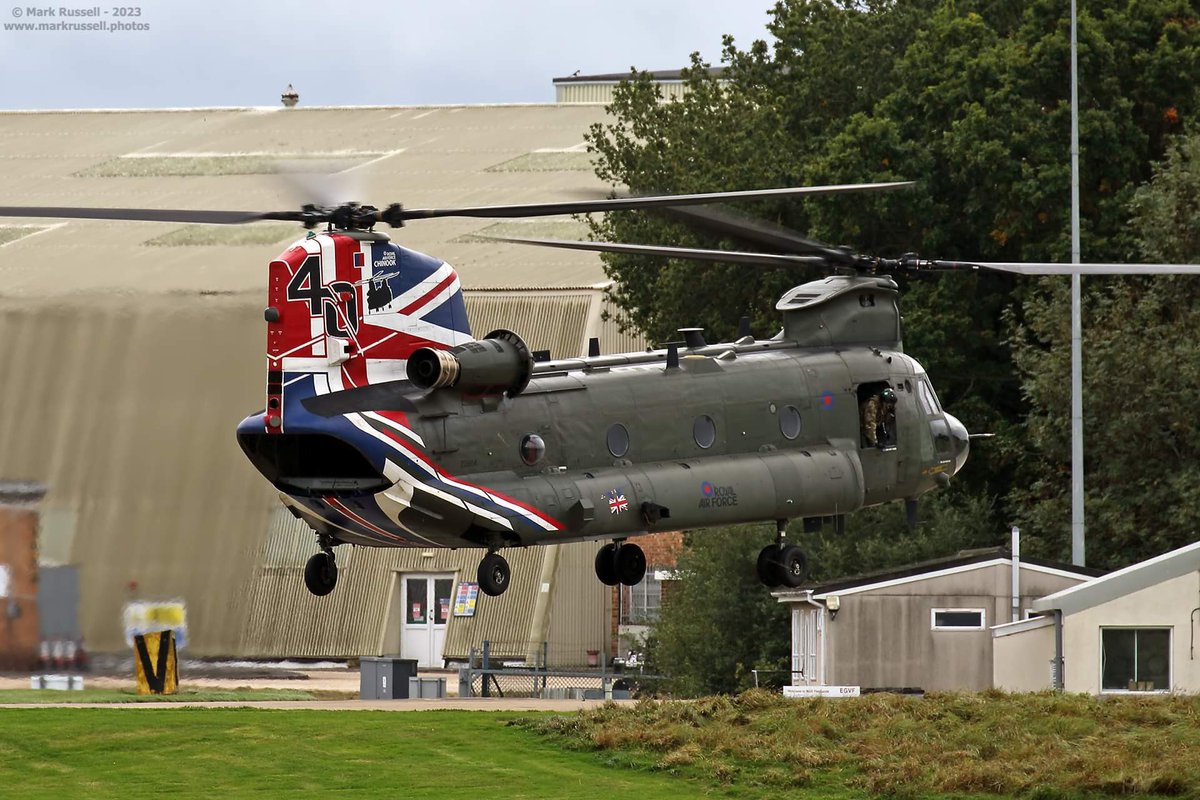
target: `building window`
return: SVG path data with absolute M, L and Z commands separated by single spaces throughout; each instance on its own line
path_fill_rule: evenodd
M 1101 628 L 1101 670 L 1103 691 L 1124 691 L 1165 692 L 1171 688 L 1170 671 L 1171 633 L 1169 628 Z
M 626 588 L 624 613 L 622 615 L 622 624 L 639 625 L 652 624 L 658 620 L 662 601 L 662 582 L 653 570 L 648 570 L 644 579 L 637 585 Z
M 982 630 L 986 629 L 986 611 L 982 608 L 956 608 L 942 609 L 936 608 L 931 610 L 931 629 L 937 631 L 949 631 Z

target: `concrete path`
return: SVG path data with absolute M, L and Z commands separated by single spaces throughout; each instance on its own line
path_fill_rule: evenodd
M 443 699 L 380 700 L 280 701 L 180 702 L 159 701 L 124 703 L 50 703 L 0 704 L 0 709 L 87 708 L 143 709 L 188 708 L 249 708 L 281 710 L 376 711 L 406 711 L 461 710 L 498 712 L 541 711 L 566 712 L 599 708 L 606 701 L 554 700 L 534 698 L 449 698 Z M 637 701 L 611 701 L 626 706 Z

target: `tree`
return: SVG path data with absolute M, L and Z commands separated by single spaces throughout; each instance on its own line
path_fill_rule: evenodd
M 1200 366 L 1194 332 L 1200 329 L 1200 277 L 1089 278 L 1083 337 L 1086 518 L 1088 564 L 1117 568 L 1195 540 L 1200 529 L 1200 422 L 1190 405 L 1200 393 Z M 1069 516 L 1069 302 L 1065 280 L 1048 280 L 1040 293 L 1026 304 L 1024 322 L 1017 327 L 1015 354 L 1031 409 L 1025 424 L 1027 448 L 1023 479 L 1013 491 L 1024 526 L 1038 533 L 1042 551 L 1064 558 L 1062 538 L 1055 535 Z M 1150 183 L 1136 191 L 1131 203 L 1132 228 L 1148 261 L 1179 263 L 1200 260 L 1200 134 L 1175 140 Z
M 695 56 L 685 74 L 689 93 L 681 100 L 663 103 L 648 75 L 636 73 L 614 93 L 611 122 L 595 126 L 588 137 L 600 177 L 638 192 L 738 189 L 758 186 L 917 179 L 915 191 L 754 205 L 746 210 L 832 243 L 851 242 L 857 250 L 891 256 L 912 251 L 936 257 L 984 260 L 1065 259 L 1069 252 L 1069 31 L 1065 2 L 1050 0 L 1016 4 L 988 0 L 784 0 L 775 6 L 768 28 L 778 41 L 742 50 L 726 39 L 720 80 Z M 1120 260 L 1137 256 L 1137 240 L 1126 221 L 1129 204 L 1170 137 L 1196 116 L 1200 98 L 1193 83 L 1200 66 L 1200 21 L 1193 5 L 1182 0 L 1150 0 L 1133 4 L 1099 0 L 1079 12 L 1083 243 L 1089 260 Z M 1036 314 L 1045 299 L 1037 283 L 993 273 L 905 281 L 905 347 L 925 364 L 945 403 L 971 428 L 1002 435 L 975 453 L 962 479 L 977 498 L 997 498 L 991 521 L 1001 531 L 1018 512 L 1008 491 L 1024 460 L 1041 457 L 1021 444 L 1020 427 L 1034 395 L 1022 388 L 1010 348 L 1012 326 L 1025 326 L 1025 295 L 1031 295 Z M 621 317 L 661 342 L 682 325 L 702 325 L 715 337 L 732 337 L 738 317 L 748 311 L 759 334 L 777 331 L 774 301 L 783 290 L 812 276 L 798 271 L 744 268 L 615 255 L 604 257 Z M 731 248 L 737 244 L 642 213 L 611 214 L 594 229 L 599 237 L 613 240 Z M 1065 535 L 1052 525 L 1044 535 Z
M 774 533 L 765 526 L 742 526 L 733 528 L 685 533 L 685 547 L 678 564 L 679 578 L 664 595 L 661 616 L 648 643 L 648 658 L 654 670 L 670 677 L 670 691 L 683 696 L 735 692 L 753 686 L 752 668 L 786 668 L 790 651 L 788 615 L 785 609 L 755 577 L 755 563 L 759 551 Z

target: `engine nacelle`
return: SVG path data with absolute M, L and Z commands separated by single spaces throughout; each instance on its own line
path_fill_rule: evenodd
M 411 355 L 407 364 L 407 377 L 417 386 L 424 389 L 454 388 L 460 391 L 481 394 L 497 394 L 503 392 L 511 398 L 525 389 L 533 372 L 534 362 L 528 347 L 516 333 L 501 329 L 487 334 L 482 340 L 471 342 L 448 349 L 420 348 Z

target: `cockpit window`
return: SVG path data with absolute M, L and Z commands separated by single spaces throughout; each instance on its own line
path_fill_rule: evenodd
M 920 380 L 917 385 L 918 387 L 918 395 L 922 408 L 927 416 L 935 416 L 941 412 L 940 406 L 934 392 L 926 380 Z

